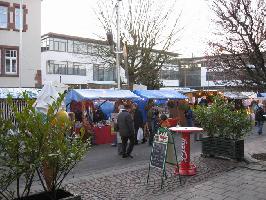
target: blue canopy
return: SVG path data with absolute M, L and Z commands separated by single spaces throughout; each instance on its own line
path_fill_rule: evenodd
M 12 98 L 17 99 L 23 98 L 22 94 L 24 93 L 22 92 L 28 92 L 26 93 L 30 96 L 29 97 L 34 99 L 37 98 L 38 94 L 40 93 L 41 89 L 31 88 L 0 88 L 0 99 L 5 99 L 9 96 L 7 95 L 11 95 Z
M 174 90 L 134 90 L 133 92 L 137 95 L 143 98 L 148 99 L 159 99 L 157 100 L 164 99 L 184 99 L 188 98 L 188 97 Z
M 91 100 L 95 100 L 99 99 L 106 100 L 128 99 L 135 99 L 139 98 L 137 95 L 128 90 L 121 90 L 103 89 L 72 89 L 74 90 L 70 90 L 66 96 L 66 104 L 68 104 L 72 101 L 76 101 Z
M 266 97 L 266 93 L 257 93 L 257 97 Z

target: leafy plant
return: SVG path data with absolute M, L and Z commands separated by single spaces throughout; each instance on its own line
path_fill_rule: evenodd
M 36 110 L 33 105 L 34 101 L 30 99 L 25 92 L 23 96 L 26 102 L 26 106 L 20 112 L 16 105 L 13 105 L 11 97 L 7 98 L 10 108 L 10 119 L 6 120 L 2 119 L 0 121 L 2 125 L 0 128 L 0 146 L 1 150 L 0 157 L 0 197 L 7 199 L 20 198 L 24 196 L 28 196 L 32 185 L 34 176 L 38 177 L 45 191 L 49 191 L 51 195 L 49 199 L 56 199 L 56 192 L 61 186 L 64 179 L 72 169 L 88 150 L 90 144 L 86 141 L 84 142 L 79 138 L 75 137 L 72 132 L 73 121 L 67 120 L 60 120 L 57 114 L 60 109 L 65 96 L 62 95 L 50 105 L 46 115 Z M 16 188 L 12 187 L 16 182 Z M 11 123 L 12 118 L 15 123 Z M 23 191 L 19 190 L 24 187 Z
M 206 132 L 209 137 L 218 137 L 232 139 L 241 139 L 250 131 L 251 127 L 251 123 L 245 110 L 235 110 L 234 107 L 233 102 L 227 102 L 219 96 L 215 96 L 213 103 L 210 107 L 202 106 L 198 106 L 194 111 L 196 120 L 200 125 Z

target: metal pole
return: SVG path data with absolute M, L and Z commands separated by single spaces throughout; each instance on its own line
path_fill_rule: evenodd
M 23 43 L 22 39 L 23 25 L 23 0 L 20 0 L 20 29 L 19 34 L 20 32 L 19 37 L 19 62 L 18 67 L 19 83 L 19 88 L 21 88 L 21 78 L 22 72 L 21 74 L 22 68 L 22 51 Z
M 120 11 L 119 9 L 120 5 L 119 5 L 121 0 L 117 0 L 116 9 L 117 7 L 117 42 L 116 55 L 116 59 L 117 75 L 117 88 L 120 89 L 120 57 L 119 55 L 121 50 L 120 43 Z

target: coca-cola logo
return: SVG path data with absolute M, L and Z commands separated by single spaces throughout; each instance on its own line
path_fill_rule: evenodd
M 186 151 L 185 147 L 186 148 L 187 141 L 183 138 L 182 137 L 182 142 L 181 146 L 182 148 L 181 157 L 182 161 L 187 162 L 187 158 L 188 158 Z

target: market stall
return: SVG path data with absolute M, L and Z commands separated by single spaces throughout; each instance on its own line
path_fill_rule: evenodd
M 193 104 L 194 105 L 200 104 L 198 103 L 202 102 L 202 100 L 206 101 L 207 104 L 212 103 L 213 97 L 217 95 L 221 95 L 222 93 L 222 92 L 215 90 L 194 90 L 196 91 L 191 91 L 183 93 L 189 98 L 189 102 Z
M 133 92 L 137 95 L 141 97 L 142 99 L 137 101 L 136 103 L 138 104 L 143 116 L 144 121 L 146 122 L 147 120 L 147 113 L 150 108 L 150 105 L 154 104 L 157 105 L 157 108 L 161 114 L 165 114 L 170 118 L 168 119 L 171 124 L 172 125 L 176 125 L 181 119 L 181 112 L 178 112 L 178 104 L 181 105 L 187 97 L 184 95 L 174 90 L 134 90 Z
M 79 130 L 79 128 L 84 128 L 88 134 L 93 134 L 95 144 L 105 144 L 110 143 L 114 140 L 115 136 L 112 132 L 112 120 L 116 119 L 111 118 L 112 114 L 117 110 L 117 106 L 124 103 L 125 101 L 134 100 L 140 98 L 129 90 L 100 89 L 73 89 L 75 90 L 70 90 L 66 96 L 66 103 L 68 110 L 75 113 L 77 123 L 76 127 L 77 133 Z

